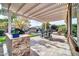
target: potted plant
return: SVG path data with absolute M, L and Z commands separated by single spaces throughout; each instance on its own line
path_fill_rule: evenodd
M 14 38 L 19 37 L 20 33 L 19 35 L 19 31 L 17 31 L 16 29 L 12 31 L 12 37 Z

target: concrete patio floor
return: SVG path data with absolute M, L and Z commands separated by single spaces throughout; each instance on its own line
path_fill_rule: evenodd
M 32 56 L 36 55 L 37 57 L 37 55 L 44 56 L 71 56 L 72 55 L 70 49 L 70 48 L 67 42 L 63 42 L 55 40 L 53 41 L 51 41 L 47 39 L 43 38 L 39 36 L 35 36 L 37 37 L 32 37 L 30 41 L 30 45 L 32 50 L 31 54 Z M 66 40 L 65 39 L 65 41 L 66 41 Z
M 0 45 L 0 56 L 3 56 L 3 47 L 4 46 Z
M 72 55 L 70 50 L 70 48 L 67 42 L 68 41 L 63 39 L 63 40 L 61 40 L 59 39 L 59 40 L 58 39 L 55 39 L 53 41 L 50 41 L 51 40 L 46 39 L 39 36 L 33 37 L 30 39 L 30 48 L 31 48 L 31 53 L 30 52 L 31 56 L 71 56 Z M 2 45 L 0 46 L 0 56 L 3 56 L 3 48 Z M 64 40 L 64 41 L 63 40 Z

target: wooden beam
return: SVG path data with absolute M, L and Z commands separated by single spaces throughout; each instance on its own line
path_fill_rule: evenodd
M 23 15 L 27 13 L 27 12 L 31 10 L 40 4 L 41 3 L 37 3 L 37 4 L 33 6 L 28 10 L 23 13 Z
M 27 17 L 30 19 L 34 19 L 34 20 L 42 22 L 44 20 L 42 19 L 41 19 L 33 17 Z
M 59 5 L 55 4 L 45 9 L 43 10 L 45 11 L 40 11 L 40 13 L 38 12 L 39 13 L 33 16 L 38 16 L 43 15 L 47 13 L 51 13 L 51 11 L 55 11 L 56 9 L 61 7 L 62 5 L 63 7 L 63 4 Z
M 16 12 L 17 13 L 22 9 L 25 4 L 24 2 L 18 9 Z
M 48 6 L 45 8 L 40 10 L 32 15 L 33 16 L 39 15 L 44 12 L 54 7 L 55 6 L 57 5 L 54 3 L 53 4 Z M 53 5 L 53 6 L 52 7 L 52 5 Z
M 77 11 L 77 43 L 79 47 L 79 6 L 78 4 Z
M 53 8 L 57 6 L 58 5 L 55 4 L 51 5 L 46 8 L 42 10 L 41 10 L 33 15 L 33 16 L 37 16 L 42 14 L 43 13 L 47 12 L 49 9 L 49 11 Z
M 31 16 L 36 13 L 37 13 L 42 10 L 46 8 L 52 6 L 50 5 L 54 5 L 52 3 L 50 4 L 48 3 L 47 5 L 34 12 L 29 15 L 30 16 Z
M 60 10 L 60 11 L 49 14 L 43 16 L 39 16 L 43 18 L 44 17 L 51 17 L 63 14 L 66 14 L 67 10 Z M 38 17 L 37 15 L 36 17 Z
M 62 6 L 62 7 L 54 9 L 43 14 L 37 16 L 35 17 L 40 17 L 52 15 L 57 13 L 63 11 L 67 10 L 67 6 Z
M 71 35 L 72 31 L 71 32 L 71 27 L 72 23 L 71 25 L 72 19 L 72 4 L 70 2 L 68 5 L 68 34 Z
M 55 21 L 64 20 L 65 18 L 66 13 L 65 15 L 63 14 L 59 14 L 61 15 L 57 15 L 50 17 L 46 17 L 42 18 L 41 16 L 41 20 L 42 19 L 45 21 L 49 20 L 50 21 Z M 39 19 L 40 19 L 40 18 L 39 17 Z
M 9 3 L 8 6 L 8 11 L 10 9 L 11 5 L 11 3 Z

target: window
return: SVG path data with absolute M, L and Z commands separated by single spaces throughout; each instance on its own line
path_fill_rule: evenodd
M 72 4 L 72 18 L 71 25 L 72 23 L 71 28 L 73 40 L 74 40 L 76 44 L 78 40 L 77 39 L 77 22 L 78 18 L 77 17 L 77 13 L 79 13 L 77 10 L 78 6 L 78 4 Z

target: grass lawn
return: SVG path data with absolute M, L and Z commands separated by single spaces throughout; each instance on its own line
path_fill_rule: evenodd
M 29 37 L 33 37 L 38 36 L 36 33 L 33 33 L 29 34 Z
M 0 36 L 0 43 L 2 43 L 6 40 L 6 36 Z

